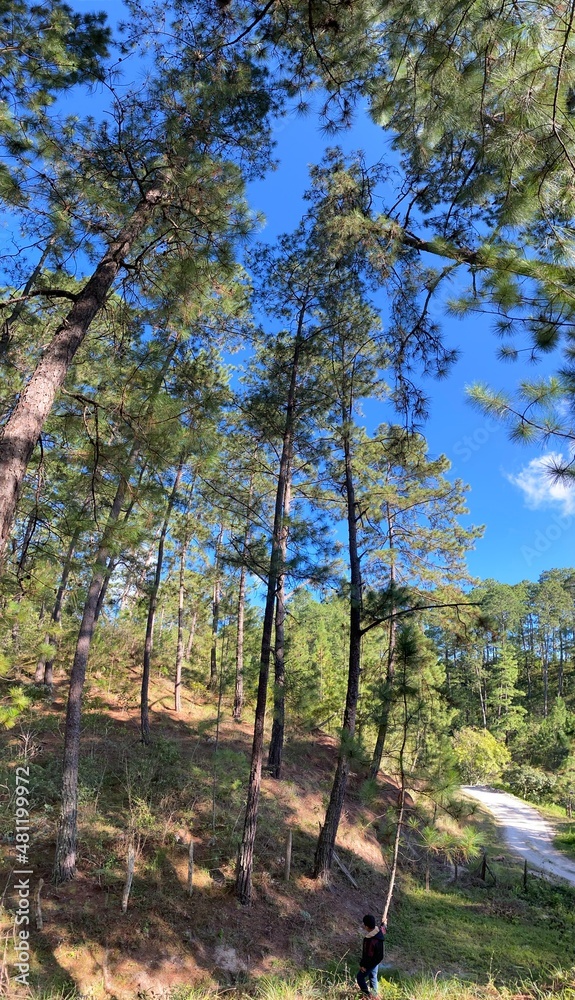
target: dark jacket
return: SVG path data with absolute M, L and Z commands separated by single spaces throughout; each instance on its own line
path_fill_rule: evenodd
M 362 957 L 361 955 L 360 967 L 367 971 L 371 971 L 382 962 L 384 954 L 384 933 L 380 927 L 376 935 L 363 938 Z

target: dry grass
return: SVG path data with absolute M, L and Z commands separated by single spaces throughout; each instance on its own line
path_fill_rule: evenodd
M 231 720 L 228 706 L 220 723 L 219 750 L 215 753 L 215 706 L 204 696 L 186 699 L 181 717 L 170 711 L 168 684 L 155 679 L 152 718 L 153 747 L 140 746 L 137 707 L 92 687 L 84 720 L 79 872 L 76 882 L 56 887 L 51 880 L 58 801 L 58 777 L 65 690 L 63 677 L 53 704 L 36 706 L 27 728 L 35 746 L 32 771 L 36 783 L 31 856 L 35 883 L 43 877 L 43 931 L 31 933 L 33 1000 L 207 1000 L 224 995 L 231 1000 L 252 996 L 263 1000 L 357 1000 L 354 978 L 360 946 L 359 923 L 364 912 L 380 912 L 387 889 L 386 853 L 397 789 L 382 778 L 374 795 L 362 796 L 363 773 L 359 767 L 352 777 L 337 844 L 338 853 L 360 888 L 355 887 L 336 869 L 330 887 L 319 886 L 310 876 L 319 823 L 323 820 L 338 747 L 326 734 L 291 734 L 286 746 L 284 780 L 263 779 L 255 865 L 253 906 L 242 908 L 233 895 L 235 854 L 241 831 L 252 734 L 248 720 L 239 725 Z M 450 871 L 436 867 L 433 893 L 422 892 L 423 867 L 415 833 L 406 848 L 392 914 L 387 959 L 395 968 L 381 980 L 381 1000 L 521 1000 L 518 984 L 532 968 L 541 986 L 524 990 L 528 1000 L 575 1000 L 574 988 L 549 969 L 575 963 L 568 901 L 551 903 L 532 890 L 532 901 L 516 899 L 510 867 L 499 865 L 500 887 L 495 894 L 472 884 L 450 887 Z M 120 912 L 129 827 L 135 832 L 138 851 L 133 888 L 127 914 Z M 10 785 L 19 738 L 13 733 L 4 749 L 4 779 Z M 293 833 L 292 875 L 288 885 L 283 878 L 287 830 Z M 1 924 L 11 934 L 15 899 L 8 888 Z M 6 838 L 0 848 L 7 881 L 14 862 L 13 844 Z M 194 894 L 187 895 L 189 837 L 194 839 Z M 11 798 L 5 797 L 3 820 L 5 837 L 11 835 Z M 519 968 L 523 944 L 528 963 Z M 552 904 L 554 922 L 544 910 Z

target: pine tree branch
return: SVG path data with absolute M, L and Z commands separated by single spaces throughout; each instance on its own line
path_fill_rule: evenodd
M 438 604 L 420 605 L 416 605 L 412 607 L 400 610 L 396 610 L 387 615 L 377 619 L 361 629 L 361 635 L 363 636 L 373 629 L 392 619 L 398 618 L 421 611 L 448 608 L 473 607 L 481 606 L 481 601 L 475 602 L 451 602 Z
M 76 301 L 78 293 L 74 293 L 63 289 L 40 289 L 42 290 L 31 291 L 21 296 L 16 297 L 0 302 L 0 310 L 19 303 L 24 302 L 33 297 L 40 297 L 57 298 L 55 297 L 65 298 L 74 302 Z
M 426 240 L 402 228 L 396 223 L 390 223 L 385 233 L 386 237 L 418 251 L 427 253 L 481 270 L 501 271 L 549 284 L 557 288 L 564 295 L 568 295 L 575 300 L 575 291 L 570 290 L 575 287 L 575 273 L 573 268 L 562 265 L 550 264 L 537 258 L 530 259 L 509 253 L 499 252 L 493 247 L 481 247 L 474 249 L 464 246 L 459 246 L 455 243 L 442 237 L 430 240 Z

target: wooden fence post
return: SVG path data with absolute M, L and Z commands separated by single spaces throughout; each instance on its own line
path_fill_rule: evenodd
M 193 882 L 194 860 L 194 845 L 193 838 L 194 837 L 190 836 L 190 841 L 188 855 L 188 876 L 187 883 L 188 895 L 192 896 L 193 890 Z
M 292 846 L 292 831 L 293 830 L 289 829 L 287 835 L 286 849 L 285 866 L 285 881 L 289 883 L 290 877 L 291 864 Z
M 130 843 L 128 848 L 127 869 L 126 879 L 122 899 L 122 912 L 126 913 L 132 884 L 135 865 L 135 851 L 133 843 Z

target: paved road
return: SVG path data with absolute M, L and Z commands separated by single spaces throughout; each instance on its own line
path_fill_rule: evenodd
M 553 832 L 552 828 L 537 811 L 515 796 L 495 790 L 486 786 L 462 786 L 462 792 L 478 801 L 491 812 L 501 829 L 506 842 L 513 853 L 527 860 L 528 865 L 539 869 L 549 876 L 564 879 L 575 886 L 575 863 L 552 848 Z

